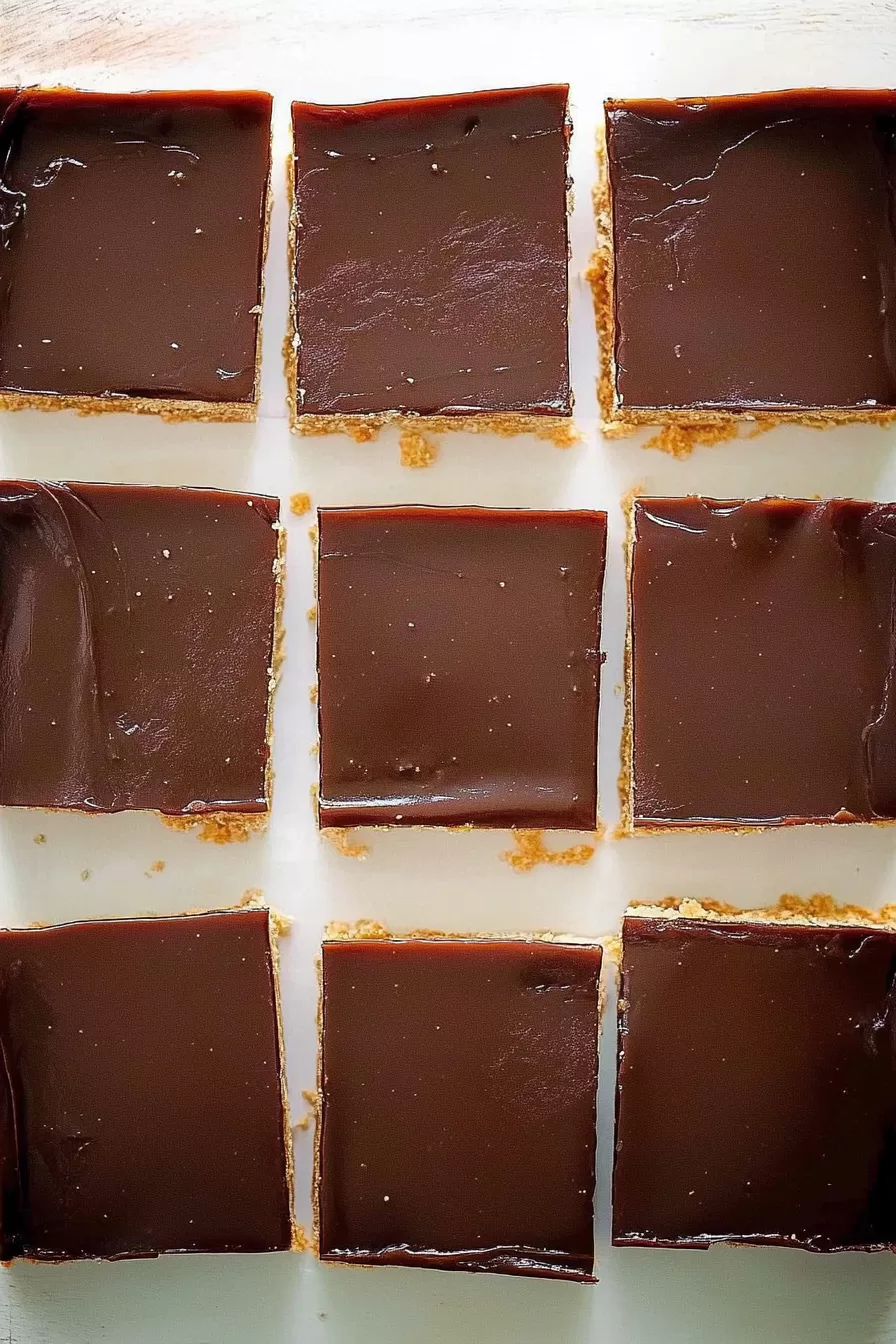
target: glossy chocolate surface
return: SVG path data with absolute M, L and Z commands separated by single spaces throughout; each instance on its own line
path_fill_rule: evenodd
M 181 488 L 2 481 L 0 485 L 0 804 L 107 811 L 137 808 L 184 814 L 221 811 L 255 812 L 266 809 L 267 721 L 275 616 L 278 501 L 270 497 Z
M 320 825 L 404 824 L 506 826 L 594 829 L 597 807 L 596 746 L 600 659 L 600 610 L 606 535 L 606 514 L 446 508 L 391 508 L 320 511 L 319 613 Z
M 447 415 L 488 412 L 572 413 L 567 346 L 567 87 L 551 86 L 339 107 L 293 103 L 296 208 L 298 218 L 295 304 L 299 339 L 297 380 L 299 412 L 349 414 L 394 410 Z
M 840 501 L 652 499 L 636 501 L 632 575 L 634 825 L 718 824 L 869 820 L 896 817 L 896 709 L 892 684 L 896 658 L 893 595 L 896 578 L 896 505 Z
M 88 923 L 0 932 L 0 1036 L 4 1068 L 0 1086 L 2 1215 L 1 1258 L 59 1259 L 141 1257 L 168 1251 L 264 1251 L 289 1249 L 291 1228 L 275 982 L 266 909 L 204 915 Z
M 328 1260 L 590 1279 L 593 1272 L 593 1218 L 600 948 L 535 942 L 428 940 L 327 942 L 323 950 L 322 1093 L 319 1202 L 321 1258 Z
M 612 1239 L 615 1244 L 704 1247 L 715 1241 L 752 1241 L 825 1251 L 890 1246 L 896 1239 L 896 1144 L 894 1122 L 893 983 L 896 976 L 896 935 L 868 927 L 823 927 L 627 917 L 624 921 Z
M 896 227 L 892 207 L 896 158 L 896 92 L 812 90 L 671 102 L 608 102 L 606 112 L 614 232 L 616 393 L 621 407 L 749 409 L 856 408 L 865 410 L 896 405 Z
M 178 93 L 102 94 L 25 89 L 0 113 L 0 293 L 0 389 L 13 392 L 251 403 L 255 398 L 256 356 L 270 148 L 271 97 L 262 93 Z

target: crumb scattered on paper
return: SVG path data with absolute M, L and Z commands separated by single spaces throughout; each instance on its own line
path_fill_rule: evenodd
M 517 872 L 527 872 L 542 864 L 565 866 L 580 866 L 589 862 L 594 855 L 594 846 L 590 844 L 580 843 L 561 850 L 549 850 L 544 843 L 543 831 L 522 829 L 511 832 L 515 848 L 502 853 L 501 858 Z

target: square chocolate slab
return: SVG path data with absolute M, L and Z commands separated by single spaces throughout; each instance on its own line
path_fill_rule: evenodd
M 567 157 L 569 132 L 566 86 L 546 86 L 339 107 L 294 103 L 293 346 L 288 358 L 295 427 L 312 434 L 345 429 L 368 438 L 385 419 L 411 415 L 455 421 L 488 419 L 504 430 L 530 430 L 549 417 L 570 417 L 572 408 L 567 351 Z
M 325 827 L 365 825 L 462 825 L 594 829 L 597 810 L 596 749 L 600 660 L 600 613 L 606 537 L 606 514 L 458 508 L 393 507 L 320 511 L 319 620 L 320 824 Z
M 261 92 L 172 92 L 99 94 L 63 89 L 16 91 L 0 117 L 0 159 L 4 166 L 0 214 L 4 243 L 0 272 L 4 298 L 0 322 L 0 406 L 145 411 L 182 419 L 251 420 L 257 411 L 260 314 L 270 168 L 271 97 Z
M 896 935 L 892 927 L 853 922 L 856 915 L 834 914 L 832 921 L 783 922 L 760 910 L 738 917 L 681 917 L 678 909 L 634 908 L 624 920 L 620 994 L 613 1239 L 615 1245 L 705 1247 L 717 1241 L 753 1242 L 823 1251 L 890 1248 L 896 1239 L 896 1140 L 894 1136 L 894 1059 L 891 1024 L 892 988 L 896 967 Z
M 166 1251 L 269 1251 L 290 1249 L 292 1238 L 289 1138 L 285 1125 L 272 920 L 264 908 L 178 917 L 104 921 L 0 932 L 0 1011 L 5 1076 L 0 1098 L 2 1208 L 0 1252 L 4 1261 L 19 1258 L 50 1260 L 155 1256 Z
M 269 723 L 274 645 L 279 607 L 281 534 L 277 499 L 203 489 L 0 481 L 0 804 L 97 812 L 148 808 L 193 823 L 240 831 L 264 821 L 268 806 Z
M 593 1274 L 593 1221 L 600 947 L 559 942 L 416 938 L 402 940 L 365 939 L 323 943 L 321 1081 L 317 1201 L 321 1259 L 361 1264 L 400 1265 L 592 1280 Z
M 599 270 L 598 311 L 603 320 L 604 416 L 618 424 L 758 415 L 822 421 L 882 419 L 896 409 L 896 227 L 890 207 L 896 123 L 896 93 L 889 91 L 801 90 L 693 100 L 611 100 L 605 105 L 609 198 L 598 210 L 605 247 Z
M 893 594 L 896 581 L 896 505 L 863 502 L 772 499 L 745 501 L 641 498 L 634 503 L 630 604 L 630 676 L 631 758 L 627 763 L 626 820 L 637 828 L 677 826 L 764 826 L 803 821 L 874 821 L 896 819 L 896 717 L 891 685 L 896 664 L 893 628 Z

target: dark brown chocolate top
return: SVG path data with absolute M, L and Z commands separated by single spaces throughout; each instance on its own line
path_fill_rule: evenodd
M 567 355 L 567 87 L 552 86 L 337 107 L 293 103 L 296 208 L 298 219 L 295 304 L 298 330 L 298 411 L 347 414 L 393 410 L 445 414 L 512 412 L 570 415 L 572 406 Z
M 137 808 L 173 813 L 266 809 L 267 721 L 275 614 L 278 501 L 265 496 L 159 487 L 1 481 L 0 486 L 0 804 L 107 811 Z
M 606 536 L 606 514 L 450 508 L 389 508 L 320 511 L 319 613 L 320 819 L 322 826 L 377 824 L 476 825 L 592 829 L 597 821 L 596 745 L 600 658 L 600 610 Z
M 812 90 L 683 101 L 609 101 L 606 113 L 614 233 L 616 390 L 621 407 L 701 407 L 734 410 L 835 407 L 869 409 L 896 405 L 896 231 L 892 207 L 895 165 L 896 92 Z
M 896 935 L 868 927 L 822 927 L 629 917 L 624 922 L 613 1222 L 613 1243 L 700 1247 L 722 1240 L 801 1246 L 818 1251 L 889 1246 L 896 1241 L 896 1148 L 894 1120 L 893 984 L 896 973 Z
M 0 1041 L 4 1067 L 0 1082 L 0 1110 L 2 1205 L 1 1258 L 77 1259 L 151 1256 L 166 1251 L 270 1251 L 290 1248 L 291 1225 L 275 982 L 266 909 L 181 917 L 88 923 L 0 932 Z
M 869 820 L 896 817 L 896 704 L 891 693 L 896 656 L 893 603 L 896 576 L 896 505 L 849 501 L 721 501 L 690 499 L 642 499 L 635 504 L 635 538 L 632 580 L 633 632 L 634 825 L 777 823 L 804 820 Z
M 0 287 L 4 296 L 0 324 L 0 388 L 5 391 L 248 403 L 255 399 L 256 355 L 270 152 L 271 97 L 267 94 L 206 92 L 102 94 L 25 89 L 0 114 Z
M 321 1258 L 328 1260 L 590 1279 L 593 1272 L 593 1215 L 600 948 L 535 942 L 436 940 L 330 942 L 324 944 L 319 1213 Z

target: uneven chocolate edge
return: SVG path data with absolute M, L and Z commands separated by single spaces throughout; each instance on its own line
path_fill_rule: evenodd
M 618 786 L 621 813 L 617 839 L 654 835 L 723 833 L 741 835 L 786 830 L 796 826 L 865 826 L 896 827 L 896 818 L 876 818 L 798 817 L 755 823 L 716 820 L 677 822 L 671 821 L 637 825 L 635 820 L 633 662 L 634 608 L 632 587 L 635 543 L 635 509 L 638 498 L 651 499 L 638 489 L 623 498 L 622 505 L 626 519 L 625 551 L 627 616 L 624 649 L 624 718 L 620 752 L 621 759 Z M 782 496 L 765 496 L 764 499 L 787 498 Z M 705 496 L 692 496 L 701 499 Z
M 591 287 L 599 345 L 597 390 L 602 434 L 607 438 L 627 437 L 648 426 L 668 429 L 668 435 L 659 434 L 645 446 L 658 447 L 677 456 L 686 456 L 694 446 L 709 445 L 737 437 L 742 426 L 756 433 L 787 424 L 822 430 L 845 424 L 866 423 L 885 427 L 896 421 L 896 408 L 859 408 L 813 407 L 804 409 L 760 407 L 739 411 L 691 408 L 627 407 L 620 405 L 616 384 L 615 251 L 613 237 L 612 189 L 608 160 L 605 101 L 596 136 L 597 179 L 592 194 L 597 244 L 585 276 Z
M 300 342 L 296 279 L 299 221 L 295 187 L 295 158 L 291 151 L 286 160 L 288 215 L 289 310 L 288 329 L 282 346 L 288 393 L 287 402 L 291 431 L 302 436 L 346 435 L 358 443 L 375 441 L 383 428 L 392 425 L 422 433 L 464 432 L 478 434 L 492 433 L 505 438 L 528 433 L 564 449 L 581 441 L 582 436 L 573 423 L 574 401 L 569 415 L 542 414 L 535 412 L 488 412 L 429 416 L 394 410 L 354 414 L 303 413 L 298 403 L 297 359 Z M 569 150 L 572 128 L 568 92 L 564 118 L 564 167 L 566 178 L 566 219 L 565 224 L 567 263 L 567 365 L 569 369 L 569 330 L 571 303 L 569 218 L 573 209 L 572 183 L 569 177 Z
M 597 1048 L 595 1062 L 595 1077 L 599 1071 L 599 1044 L 606 999 L 605 965 L 609 959 L 608 944 L 615 939 L 536 931 L 509 933 L 463 933 L 426 929 L 414 929 L 399 935 L 394 934 L 383 924 L 374 920 L 361 920 L 351 923 L 332 920 L 325 925 L 321 953 L 316 959 L 318 987 L 317 1027 L 318 1035 L 317 1066 L 317 1105 L 315 1109 L 315 1125 L 312 1187 L 313 1230 L 311 1248 L 320 1261 L 320 1196 L 323 1128 L 323 948 L 326 944 L 347 941 L 389 941 L 393 942 L 452 941 L 475 943 L 515 942 L 528 943 L 540 942 L 601 949 L 598 992 Z M 324 1263 L 356 1268 L 374 1268 L 371 1263 L 358 1263 L 346 1260 L 328 1260 Z M 596 1282 L 598 1262 L 595 1244 L 591 1279 L 576 1276 L 580 1282 Z M 597 1113 L 595 1109 L 595 1182 L 596 1176 Z
M 273 159 L 273 115 L 268 140 L 268 156 L 263 209 L 263 230 L 261 254 L 259 264 L 259 291 L 257 303 L 255 370 L 252 397 L 246 401 L 226 402 L 212 402 L 199 398 L 157 398 L 126 396 L 65 395 L 57 393 L 17 392 L 0 389 L 0 411 L 40 410 L 45 411 L 71 410 L 82 416 L 107 413 L 127 413 L 156 415 L 165 422 L 180 423 L 189 421 L 213 423 L 253 422 L 257 419 L 260 400 L 262 356 L 262 319 L 265 290 L 265 271 L 268 252 L 273 201 L 272 167 Z M 71 86 L 33 86 L 39 92 L 79 93 L 84 91 Z
M 70 927 L 75 925 L 119 923 L 127 922 L 189 919 L 195 917 L 236 914 L 250 910 L 266 910 L 268 918 L 268 948 L 270 959 L 278 1043 L 278 1072 L 282 1112 L 286 1186 L 289 1203 L 290 1241 L 289 1252 L 305 1249 L 303 1233 L 295 1218 L 294 1201 L 295 1170 L 291 1119 L 288 1098 L 281 999 L 279 939 L 289 933 L 293 921 L 265 902 L 257 891 L 248 891 L 237 905 L 207 908 L 196 907 L 169 914 L 141 914 L 129 917 L 78 919 L 52 923 L 35 922 L 26 926 L 3 926 L 3 931 L 12 932 Z M 21 1262 L 44 1265 L 78 1263 L 70 1257 L 55 1259 L 28 1256 L 15 1258 Z M 123 1257 L 83 1257 L 84 1260 L 111 1263 L 120 1261 Z M 165 1255 L 191 1252 L 163 1251 L 150 1258 L 160 1258 Z

